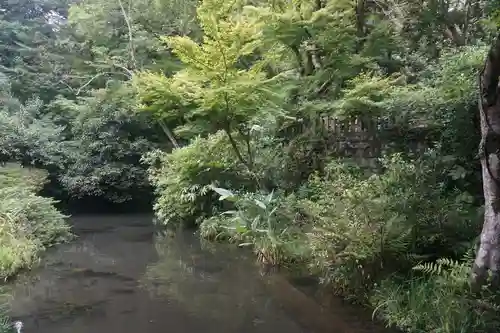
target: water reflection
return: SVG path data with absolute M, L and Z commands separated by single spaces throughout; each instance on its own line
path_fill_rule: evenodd
M 10 286 L 12 315 L 14 320 L 22 320 L 25 324 L 24 332 L 49 333 L 158 333 L 162 332 L 183 333 L 267 333 L 284 332 L 291 333 L 370 332 L 350 328 L 349 320 L 323 311 L 317 304 L 289 284 L 282 276 L 276 275 L 262 277 L 255 263 L 253 255 L 235 247 L 211 244 L 208 248 L 201 246 L 196 236 L 187 231 L 163 234 L 156 234 L 150 216 L 134 215 L 119 215 L 115 216 L 82 216 L 73 219 L 76 234 L 80 236 L 75 242 L 58 247 L 48 252 L 39 268 L 21 277 Z
M 270 332 L 277 329 L 298 332 L 303 331 L 275 305 L 270 296 L 266 292 L 259 273 L 254 264 L 253 255 L 232 246 L 211 247 L 211 251 L 202 248 L 199 242 L 195 240 L 193 235 L 179 233 L 175 236 L 158 236 L 155 243 L 159 258 L 157 262 L 148 265 L 144 278 L 140 284 L 149 291 L 153 297 L 164 297 L 174 300 L 188 312 L 199 318 L 213 322 L 213 325 L 224 327 L 223 331 L 232 332 Z
M 293 320 L 273 304 L 260 281 L 251 257 L 232 247 L 215 248 L 210 251 L 202 248 L 194 235 L 188 232 L 183 232 L 172 235 L 156 235 L 148 216 L 90 216 L 74 218 L 75 231 L 80 237 L 71 244 L 60 246 L 48 252 L 39 268 L 21 277 L 10 286 L 12 316 L 25 322 L 25 332 L 49 333 L 78 333 L 111 332 L 115 333 L 160 332 L 191 333 L 206 332 L 210 333 L 239 332 L 244 333 L 286 331 L 293 333 L 304 331 Z

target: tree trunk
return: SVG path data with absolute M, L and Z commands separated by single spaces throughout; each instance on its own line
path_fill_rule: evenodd
M 479 155 L 481 160 L 484 196 L 485 202 L 484 222 L 476 257 L 473 267 L 471 279 L 472 285 L 476 290 L 487 282 L 488 273 L 491 273 L 493 286 L 497 286 L 500 269 L 500 144 L 500 103 L 498 86 L 500 73 L 500 33 L 493 43 L 489 51 L 482 71 L 479 76 L 479 101 L 481 141 L 479 149 Z
M 160 120 L 159 122 L 160 126 L 172 144 L 174 148 L 178 149 L 180 146 L 174 136 L 171 130 L 167 126 L 163 120 Z

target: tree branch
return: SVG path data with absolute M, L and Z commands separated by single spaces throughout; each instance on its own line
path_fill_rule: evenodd
M 161 127 L 175 148 L 180 148 L 180 146 L 174 136 L 172 132 L 167 126 L 163 120 L 160 120 L 159 123 Z
M 122 13 L 123 16 L 128 28 L 129 42 L 130 55 L 131 57 L 132 63 L 135 69 L 137 67 L 134 50 L 133 40 L 132 29 L 129 17 L 126 12 L 123 5 L 122 0 L 118 0 Z M 128 0 L 131 1 L 133 0 Z

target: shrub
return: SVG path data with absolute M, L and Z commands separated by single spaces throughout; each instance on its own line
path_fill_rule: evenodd
M 0 238 L 1 242 L 0 251 L 0 279 L 5 279 L 14 274 L 19 270 L 26 267 L 29 267 L 36 258 L 38 251 L 41 250 L 39 243 L 29 237 L 29 236 L 10 216 L 6 215 L 7 216 L 0 216 Z
M 278 189 L 291 193 L 306 182 L 312 173 L 319 171 L 320 172 L 324 169 L 327 158 L 332 153 L 328 151 L 327 138 L 328 134 L 320 131 L 315 131 L 310 129 L 301 134 L 293 137 L 290 140 L 286 139 L 281 142 L 275 141 L 273 147 L 267 148 L 267 155 L 274 158 L 267 158 L 266 162 L 261 164 L 267 171 L 266 176 L 271 179 Z M 258 152 L 262 155 L 262 150 Z
M 198 224 L 204 219 L 213 215 L 221 206 L 216 195 L 211 189 L 212 184 L 223 187 L 232 188 L 251 188 L 255 186 L 252 178 L 246 170 L 230 152 L 233 151 L 224 133 L 220 132 L 204 138 L 198 137 L 188 146 L 173 150 L 170 154 L 159 151 L 151 152 L 143 160 L 150 165 L 149 172 L 149 179 L 155 188 L 156 198 L 154 209 L 160 222 L 165 224 L 172 223 Z
M 1 305 L 0 306 L 0 333 L 9 333 L 12 331 L 12 327 L 9 321 L 7 314 L 7 310 L 5 306 Z M 0 298 L 5 298 L 4 297 L 4 295 L 0 294 Z M 0 300 L 0 302 L 4 303 L 3 301 L 5 300 L 1 299 Z M 0 292 L 1 294 L 1 289 Z
M 39 170 L 10 165 L 5 167 L 0 167 L 0 278 L 5 279 L 14 274 L 20 269 L 30 266 L 37 257 L 38 252 L 51 245 L 67 240 L 69 236 L 69 228 L 65 222 L 65 216 L 58 212 L 54 206 L 55 200 L 38 196 L 36 192 L 42 187 L 46 180 L 47 173 Z
M 422 74 L 418 83 L 396 87 L 390 87 L 387 98 L 381 103 L 386 112 L 396 118 L 396 122 L 400 127 L 394 140 L 396 145 L 405 146 L 411 143 L 409 133 L 404 129 L 421 129 L 419 141 L 423 135 L 428 142 L 430 137 L 440 145 L 442 154 L 455 156 L 455 169 L 460 171 L 462 176 L 449 182 L 454 186 L 475 193 L 481 193 L 480 164 L 477 159 L 477 150 L 480 134 L 477 129 L 479 120 L 477 109 L 478 94 L 476 73 L 481 69 L 484 63 L 484 56 L 487 52 L 486 47 L 470 46 L 464 48 L 452 50 L 444 53 L 437 64 L 427 66 L 427 70 Z
M 0 167 L 0 188 L 22 186 L 26 188 L 30 188 L 34 191 L 40 191 L 47 182 L 48 172 L 44 170 L 34 168 L 20 167 L 19 165 L 12 163 L 8 163 L 3 166 L 5 167 Z
M 64 160 L 61 153 L 63 145 L 62 140 L 63 127 L 56 125 L 50 115 L 43 114 L 43 104 L 41 100 L 37 98 L 28 100 L 23 103 L 12 96 L 8 93 L 6 94 L 0 91 L 0 95 L 2 99 L 2 104 L 0 104 L 0 162 L 13 161 L 22 162 L 23 165 L 40 165 L 51 166 L 58 165 Z
M 139 162 L 143 154 L 159 147 L 160 138 L 158 129 L 154 126 L 151 117 L 144 113 L 138 114 L 135 109 L 135 91 L 127 84 L 110 83 L 106 89 L 93 90 L 88 96 L 79 97 L 75 100 L 60 98 L 52 102 L 49 106 L 51 112 L 61 114 L 67 125 L 67 131 L 64 149 L 64 157 L 59 166 L 56 176 L 59 182 L 71 197 L 80 198 L 88 196 L 99 197 L 112 202 L 121 203 L 148 195 L 151 191 L 147 178 L 146 168 Z
M 52 199 L 43 197 L 37 195 L 28 188 L 21 186 L 0 189 L 0 212 L 7 216 L 21 226 L 26 234 L 34 236 L 43 246 L 49 246 L 65 241 L 69 229 L 65 222 L 65 216 L 60 213 L 53 205 L 57 202 Z
M 492 293 L 485 289 L 480 300 L 471 294 L 468 284 L 472 259 L 470 255 L 463 260 L 439 259 L 435 262 L 417 265 L 415 269 L 425 274 L 414 274 L 409 278 L 390 277 L 384 280 L 380 285 L 376 287 L 371 298 L 371 303 L 375 310 L 373 314 L 386 321 L 387 325 L 393 325 L 405 331 L 417 333 L 431 332 L 440 333 L 454 333 L 497 332 L 500 326 L 497 314 L 500 308 L 494 301 Z
M 397 154 L 382 159 L 383 172 L 368 176 L 360 169 L 336 162 L 331 163 L 327 168 L 325 178 L 313 177 L 308 185 L 309 198 L 300 201 L 313 228 L 308 234 L 308 241 L 312 252 L 311 267 L 314 272 L 321 274 L 327 283 L 331 283 L 339 293 L 366 301 L 367 291 L 372 289 L 373 283 L 392 271 L 410 269 L 415 262 L 415 258 L 431 257 L 437 253 L 451 253 L 451 249 L 461 253 L 466 249 L 462 246 L 470 241 L 477 234 L 478 224 L 474 218 L 474 211 L 470 203 L 470 197 L 462 193 L 450 193 L 445 190 L 446 159 L 437 159 L 435 152 L 430 152 L 419 160 L 407 161 Z

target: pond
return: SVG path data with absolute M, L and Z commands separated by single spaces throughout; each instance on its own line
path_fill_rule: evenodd
M 384 332 L 365 316 L 357 316 L 358 310 L 338 302 L 327 307 L 321 306 L 303 290 L 290 283 L 288 279 L 278 274 L 262 274 L 252 254 L 247 251 L 227 245 L 202 244 L 192 231 L 182 231 L 168 234 L 156 232 L 150 215 L 85 215 L 73 217 L 71 221 L 78 237 L 73 243 L 58 246 L 48 251 L 38 267 L 20 277 L 9 286 L 11 314 L 14 319 L 23 321 L 25 325 L 23 332 L 50 333 L 149 333 L 170 332 L 175 333 L 274 332 L 301 333 Z

